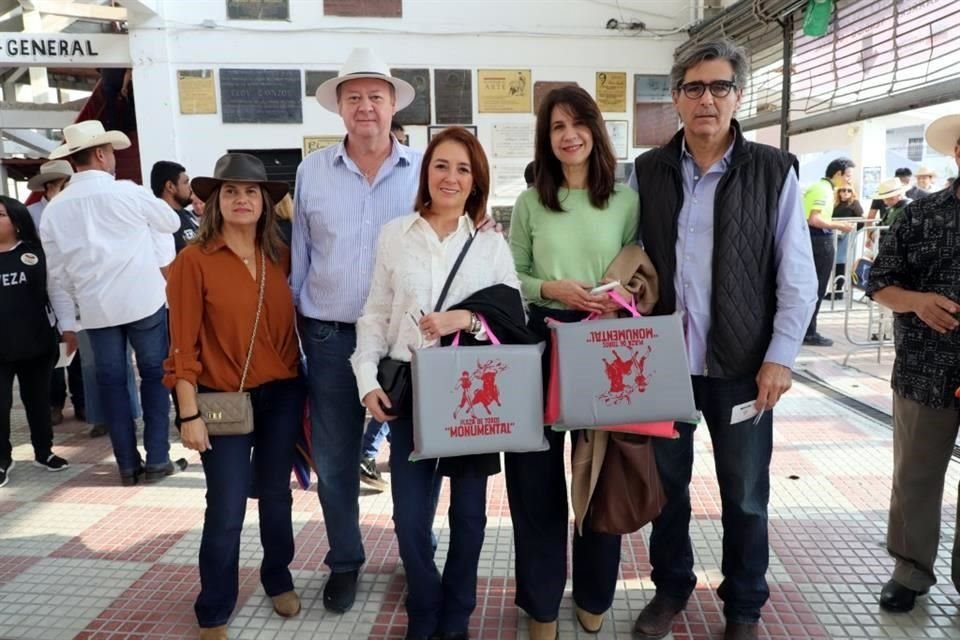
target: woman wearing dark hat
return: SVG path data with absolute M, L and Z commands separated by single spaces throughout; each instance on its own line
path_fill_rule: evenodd
M 294 307 L 288 283 L 290 256 L 278 232 L 274 206 L 287 192 L 287 184 L 268 180 L 261 160 L 246 154 L 225 154 L 216 164 L 214 177 L 195 177 L 192 190 L 207 202 L 197 239 L 180 253 L 171 267 L 167 287 L 171 335 L 170 356 L 165 362 L 165 385 L 176 389 L 178 424 L 184 446 L 200 452 L 207 486 L 207 505 L 199 556 L 201 590 L 195 605 L 202 640 L 226 640 L 228 622 L 237 601 L 240 539 L 248 494 L 259 499 L 259 522 L 263 555 L 259 577 L 278 614 L 288 618 L 301 610 L 289 568 L 294 555 L 290 476 L 305 395 L 298 376 L 299 351 L 294 325 Z M 253 410 L 253 434 L 211 436 L 198 408 L 197 394 L 211 391 L 232 392 L 250 392 Z

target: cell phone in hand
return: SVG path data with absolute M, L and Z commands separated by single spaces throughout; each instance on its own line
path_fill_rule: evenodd
M 590 291 L 591 294 L 601 294 L 615 289 L 622 284 L 618 281 L 614 281 L 606 284 L 599 285 Z

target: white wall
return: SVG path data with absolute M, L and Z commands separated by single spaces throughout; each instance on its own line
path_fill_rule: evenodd
M 344 133 L 339 116 L 325 111 L 313 98 L 303 98 L 303 124 L 222 124 L 221 115 L 179 115 L 176 76 L 177 69 L 264 68 L 314 70 L 337 70 L 353 46 L 370 46 L 393 67 L 467 68 L 473 70 L 474 120 L 480 137 L 489 154 L 493 122 L 533 122 L 533 114 L 477 114 L 477 68 L 531 68 L 533 81 L 576 81 L 593 94 L 597 70 L 628 72 L 627 109 L 632 110 L 633 73 L 669 73 L 673 50 L 686 36 L 666 32 L 688 24 L 690 8 L 689 0 L 622 0 L 618 3 L 593 0 L 404 0 L 402 19 L 369 19 L 322 17 L 322 0 L 291 0 L 291 21 L 227 21 L 225 0 L 159 0 L 160 17 L 130 26 L 142 161 L 145 173 L 158 159 L 177 159 L 194 175 L 209 174 L 216 159 L 228 148 L 301 148 L 304 136 Z M 606 30 L 603 25 L 611 18 L 645 22 L 648 28 L 661 30 L 657 36 Z M 426 127 L 407 127 L 413 146 L 426 146 Z M 632 112 L 606 115 L 611 119 L 629 120 L 632 140 Z

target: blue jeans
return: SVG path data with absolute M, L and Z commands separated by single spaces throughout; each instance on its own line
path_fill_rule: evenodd
M 730 424 L 732 406 L 757 399 L 757 387 L 753 378 L 727 380 L 694 376 L 693 381 L 696 402 L 706 421 L 713 447 L 716 470 L 722 502 L 723 548 L 722 572 L 725 577 L 717 591 L 724 604 L 724 613 L 728 621 L 752 623 L 759 620 L 761 608 L 770 596 L 765 576 L 769 562 L 768 528 L 769 470 L 772 451 L 772 412 L 765 412 L 756 426 L 751 419 L 738 424 Z M 666 506 L 654 522 L 650 542 L 652 578 L 658 593 L 686 601 L 698 582 L 693 571 L 694 560 L 689 531 L 691 508 L 689 488 L 693 464 L 693 436 L 696 425 L 677 423 L 680 439 L 656 439 L 655 451 L 658 468 L 667 498 Z
M 363 436 L 361 448 L 362 452 L 362 458 L 375 458 L 384 441 L 389 438 L 390 430 L 389 423 L 381 423 L 376 420 L 371 418 L 366 427 Z
M 241 536 L 248 497 L 258 499 L 260 536 L 263 552 L 259 578 L 268 596 L 275 596 L 295 589 L 289 568 L 294 556 L 290 479 L 304 401 L 304 388 L 300 378 L 270 382 L 250 390 L 254 414 L 254 433 L 242 436 L 211 436 L 211 449 L 200 454 L 207 486 L 205 516 L 199 555 L 201 590 L 195 604 L 195 611 L 200 627 L 213 627 L 226 624 L 235 607 L 238 595 L 239 559 Z
M 442 577 L 434 561 L 435 549 L 432 528 L 436 510 L 436 495 L 441 479 L 438 475 L 436 459 L 411 462 L 408 458 L 414 447 L 412 423 L 410 419 L 397 419 L 391 425 L 390 469 L 395 530 L 408 586 L 406 604 L 408 620 L 407 636 L 420 637 L 440 633 L 467 632 L 471 615 L 476 606 L 477 573 L 487 517 L 485 512 L 487 477 L 470 475 L 450 477 L 451 492 L 449 509 L 450 543 Z
M 85 409 L 87 422 L 94 425 L 107 423 L 102 400 L 100 388 L 97 383 L 95 358 L 89 336 L 86 330 L 78 332 L 78 348 L 81 359 L 81 365 L 85 402 Z M 133 368 L 130 363 L 130 355 L 131 351 L 128 344 L 127 353 L 127 392 L 129 397 L 131 414 L 134 419 L 140 418 L 140 405 Z
M 164 306 L 154 313 L 140 320 L 123 325 L 88 330 L 96 364 L 97 379 L 113 449 L 121 474 L 130 474 L 139 470 L 143 463 L 137 448 L 135 423 L 130 405 L 127 384 L 129 373 L 128 342 L 133 347 L 141 380 L 141 397 L 144 421 L 144 445 L 147 454 L 146 466 L 149 470 L 163 468 L 169 461 L 170 393 L 162 384 L 163 363 L 168 351 L 167 312 Z
M 307 362 L 307 379 L 311 418 L 313 456 L 318 475 L 318 494 L 327 532 L 329 548 L 325 562 L 335 574 L 357 570 L 366 562 L 359 524 L 359 488 L 357 467 L 360 456 L 365 410 L 358 397 L 357 385 L 349 359 L 356 347 L 356 336 L 353 325 L 320 321 L 302 316 L 298 320 L 300 338 Z

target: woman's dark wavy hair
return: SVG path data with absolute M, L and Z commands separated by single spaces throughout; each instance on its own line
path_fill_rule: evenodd
M 537 113 L 535 145 L 535 186 L 541 202 L 547 209 L 559 212 L 564 211 L 559 198 L 559 190 L 564 184 L 564 177 L 561 163 L 552 150 L 551 139 L 551 120 L 555 106 L 564 109 L 576 120 L 590 128 L 593 139 L 593 147 L 588 160 L 587 186 L 591 204 L 598 209 L 605 208 L 615 189 L 616 160 L 600 110 L 593 98 L 583 89 L 577 86 L 567 86 L 555 89 L 548 93 Z
M 17 239 L 34 250 L 42 253 L 42 247 L 38 232 L 31 215 L 26 206 L 17 200 L 9 197 L 0 195 L 0 203 L 6 210 L 7 214 L 13 225 Z

